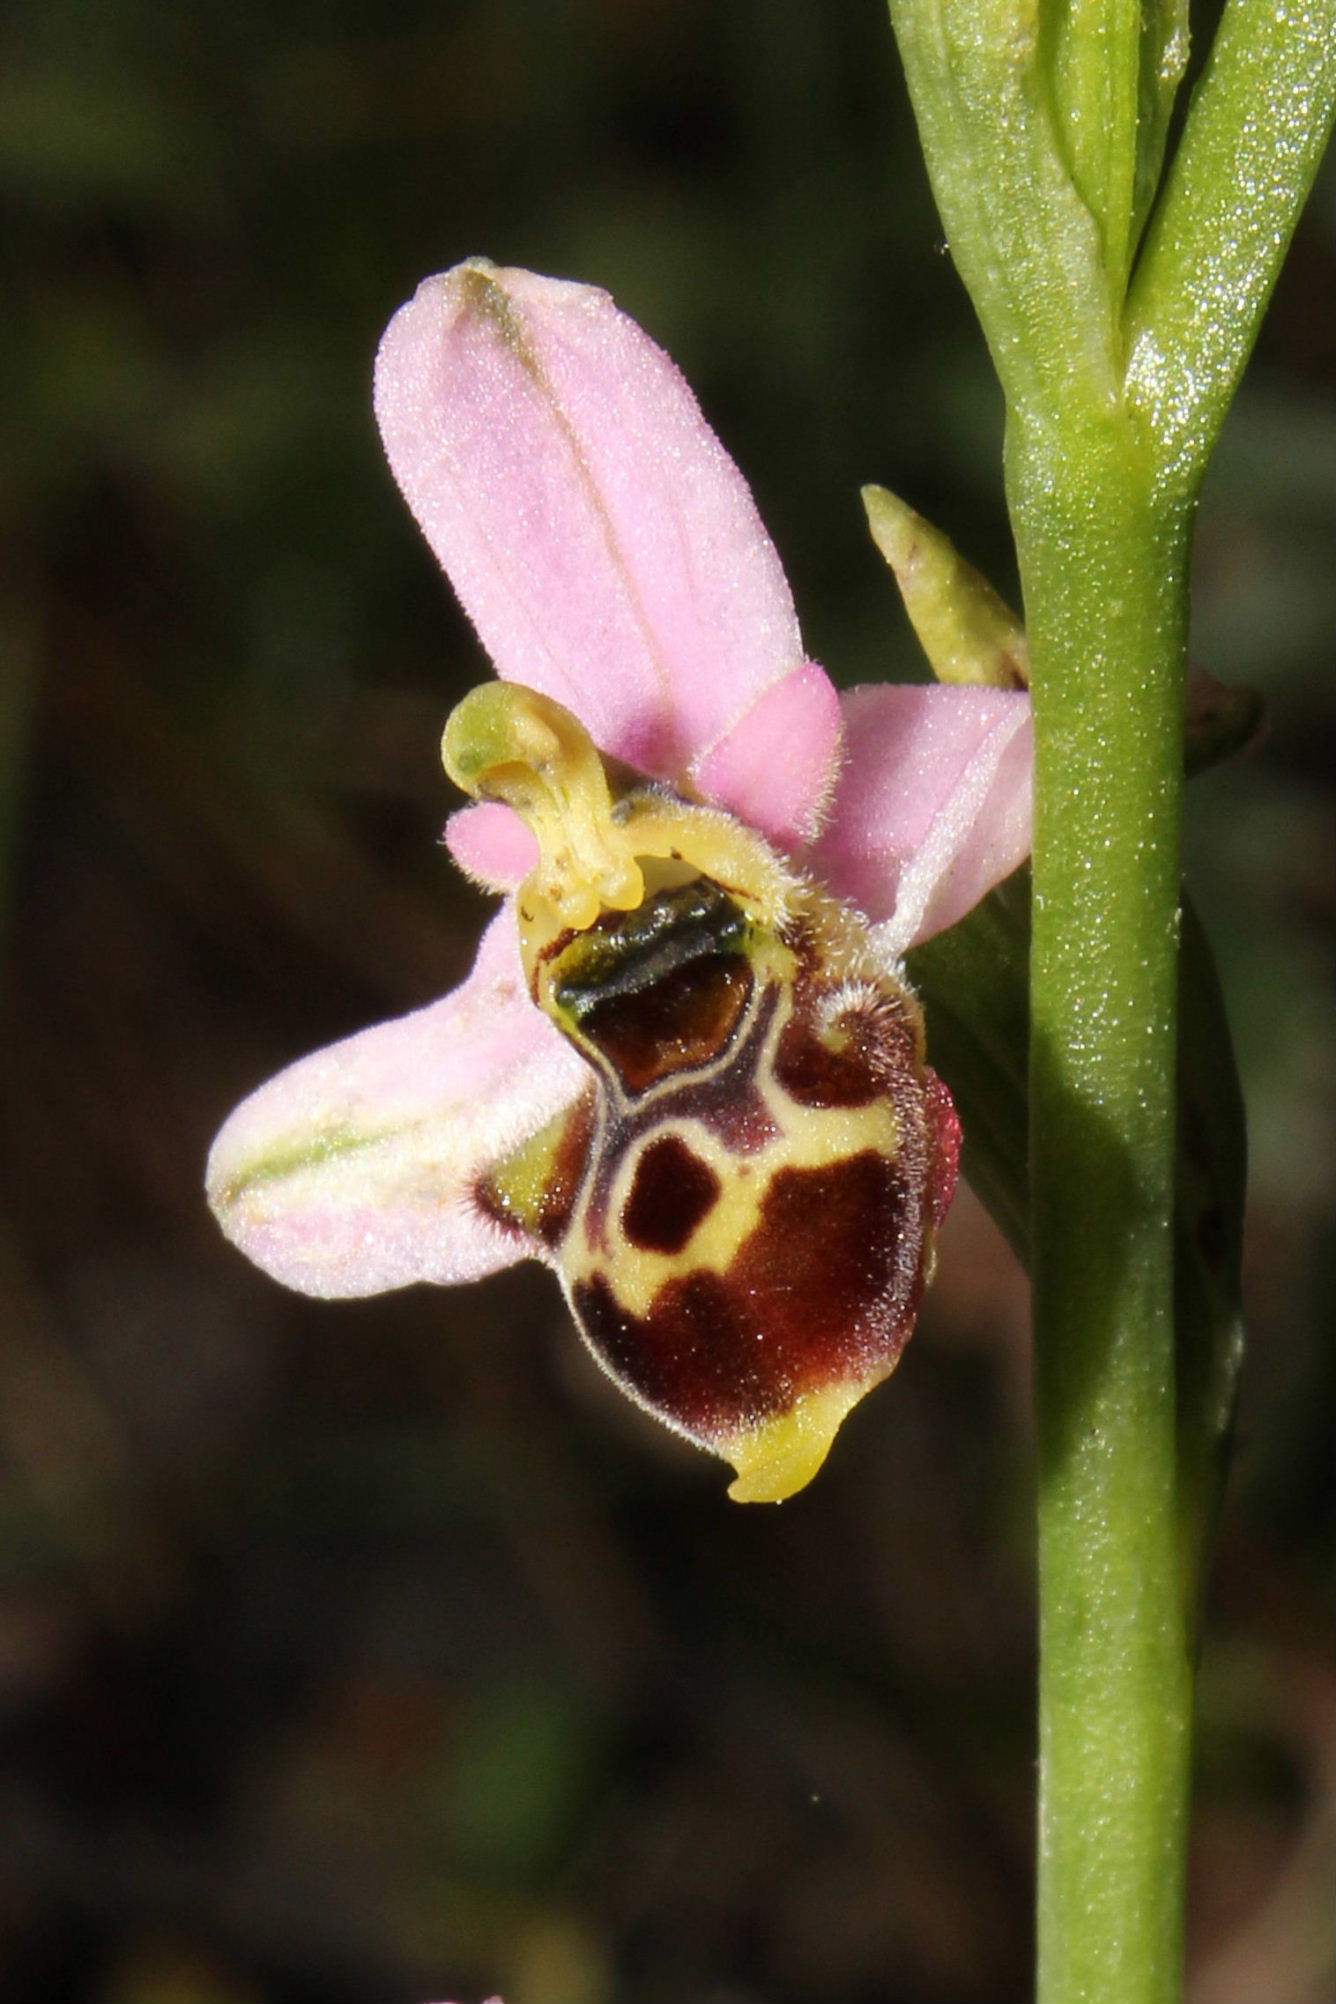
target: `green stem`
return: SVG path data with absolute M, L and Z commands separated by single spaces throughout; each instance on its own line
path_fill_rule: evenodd
M 1034 1277 L 1041 1615 L 1039 2004 L 1172 2004 L 1180 1995 L 1192 1695 L 1191 1659 L 1204 1531 L 1239 1344 L 1234 1302 L 1241 1175 L 1237 1110 L 1182 1122 L 1185 1155 L 1176 1176 L 1179 869 L 1188 552 L 1192 501 L 1320 152 L 1336 86 L 1336 0 L 1230 0 L 1164 189 L 1155 191 L 1187 29 L 1181 0 L 890 0 L 932 182 L 954 259 L 976 305 L 1008 402 L 1007 479 L 1025 597 L 1036 734 L 1030 1082 L 1030 1237 Z M 1007 1098 L 1013 1081 L 965 1024 Z M 1193 1223 L 1213 1220 L 1227 1236 L 1219 1255 Z M 1188 986 L 1191 1007 L 1211 1014 L 1212 996 Z M 1127 270 L 1148 212 L 1144 244 L 1128 291 Z M 1024 1236 L 1015 1206 L 1002 1205 L 1013 1239 Z M 1004 1148 L 982 1154 L 1014 1181 Z
M 1041 1611 L 1039 1988 L 1040 2004 L 1171 2004 L 1180 1988 L 1192 1683 L 1177 1470 L 1174 1297 L 1175 1055 L 1187 523 L 1155 501 L 1152 459 L 1124 414 L 1011 436 L 1008 473 L 1029 618 L 1037 744 L 1032 973 L 1031 1143 Z

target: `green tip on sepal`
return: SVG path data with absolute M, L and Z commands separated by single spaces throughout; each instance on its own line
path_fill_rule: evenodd
M 871 484 L 860 490 L 873 539 L 897 579 L 907 613 L 937 679 L 944 683 L 983 685 L 1016 689 L 1029 687 L 1029 662 L 1024 626 L 984 577 L 961 556 L 949 539 L 890 491 Z

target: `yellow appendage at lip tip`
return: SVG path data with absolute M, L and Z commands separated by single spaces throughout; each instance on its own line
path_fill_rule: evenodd
M 842 1383 L 802 1395 L 788 1412 L 719 1447 L 736 1471 L 736 1478 L 727 1493 L 736 1502 L 780 1502 L 797 1493 L 811 1481 L 824 1462 L 844 1419 L 871 1386 L 865 1383 Z
M 538 839 L 542 858 L 532 883 L 565 925 L 581 931 L 593 925 L 601 909 L 634 910 L 645 900 L 644 878 L 625 832 L 613 821 L 612 800 L 600 755 L 580 721 L 555 700 L 516 684 L 497 682 L 476 687 L 450 714 L 442 741 L 442 759 L 449 778 L 476 799 L 504 802 L 520 815 Z

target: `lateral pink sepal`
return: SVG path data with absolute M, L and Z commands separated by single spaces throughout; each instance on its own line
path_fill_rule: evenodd
M 813 849 L 810 866 L 831 888 L 882 927 L 882 944 L 892 959 L 956 921 L 1024 861 L 1030 850 L 1033 754 L 1029 696 L 1022 692 L 963 686 L 871 685 L 849 690 L 842 699 L 845 755 L 826 828 Z
M 472 972 L 461 986 L 434 1004 L 363 1032 L 300 1061 L 260 1088 L 232 1114 L 215 1141 L 206 1173 L 210 1200 L 226 1233 L 253 1261 L 286 1285 L 319 1297 L 362 1296 L 421 1280 L 445 1283 L 475 1279 L 538 1251 L 525 1239 L 496 1225 L 478 1209 L 473 1194 L 479 1176 L 573 1101 L 590 1077 L 584 1062 L 530 1001 L 520 965 L 513 908 L 506 906 L 487 929 Z

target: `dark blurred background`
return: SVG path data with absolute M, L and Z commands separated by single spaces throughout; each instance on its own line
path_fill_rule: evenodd
M 474 252 L 604 284 L 678 357 L 751 480 L 793 577 L 811 648 L 843 682 L 919 672 L 901 615 L 860 523 L 859 482 L 894 485 L 1012 590 L 999 470 L 1000 402 L 931 206 L 879 0 L 442 0 L 10 0 L 0 37 L 4 585 L 0 595 L 0 865 L 4 889 L 0 1107 L 0 1991 L 18 2004 L 393 2004 L 502 1990 L 509 2004 L 1020 2004 L 1029 1984 L 1032 1728 L 1031 1492 L 1024 1281 L 968 1194 L 952 1214 L 929 1312 L 894 1385 L 859 1410 L 815 1488 L 778 1512 L 727 1504 L 722 1471 L 639 1418 L 584 1361 L 548 1276 L 528 1269 L 472 1290 L 317 1306 L 280 1291 L 222 1244 L 199 1193 L 207 1142 L 232 1103 L 290 1057 L 438 994 L 466 968 L 483 911 L 437 845 L 450 794 L 435 759 L 442 719 L 482 664 L 380 460 L 368 376 L 380 328 L 422 276 Z M 1302 232 L 1201 510 L 1195 657 L 1265 692 L 1272 728 L 1261 749 L 1193 785 L 1191 865 L 1233 1003 L 1253 1123 L 1252 1347 L 1205 1643 L 1192 1923 L 1194 2004 L 1318 2004 L 1330 1998 L 1331 1097 L 1330 300 L 1321 213 Z

